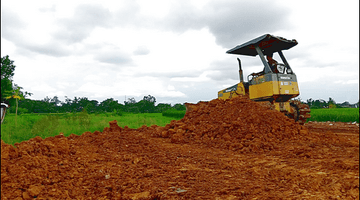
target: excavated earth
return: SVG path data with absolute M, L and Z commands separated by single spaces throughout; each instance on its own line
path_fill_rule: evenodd
M 86 132 L 79 136 L 73 134 L 65 138 L 61 133 L 57 136 L 44 139 L 37 137 L 11 146 L 1 141 L 1 199 L 167 199 L 340 199 L 359 199 L 359 124 L 351 123 L 320 123 L 310 122 L 302 126 L 278 112 L 270 109 L 266 104 L 261 104 L 251 101 L 245 97 L 239 97 L 229 100 L 213 100 L 209 102 L 201 102 L 196 105 L 179 121 L 173 121 L 164 127 L 154 126 L 133 129 L 119 127 L 116 121 L 109 122 L 110 126 L 94 133 Z

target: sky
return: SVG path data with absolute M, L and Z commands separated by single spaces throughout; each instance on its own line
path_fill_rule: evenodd
M 237 57 L 241 59 L 245 77 L 252 73 L 261 71 L 263 67 L 259 57 L 226 54 L 227 50 L 260 36 L 266 34 L 297 40 L 299 45 L 283 52 L 297 77 L 302 102 L 308 99 L 322 99 L 327 101 L 330 97 L 338 103 L 346 102 L 355 103 L 359 101 L 359 0 L 332 1 L 324 0 L 296 0 L 292 1 L 280 0 L 128 0 L 77 1 L 1 0 L 1 57 L 8 55 L 16 66 L 13 81 L 26 91 L 34 94 L 28 98 L 37 100 L 57 96 L 62 102 L 66 98 L 86 97 L 90 100 L 103 101 L 111 97 L 121 103 L 130 98 L 140 101 L 144 96 L 151 95 L 156 98 L 156 103 L 177 103 L 207 101 L 217 98 L 218 91 L 238 83 L 239 79 Z

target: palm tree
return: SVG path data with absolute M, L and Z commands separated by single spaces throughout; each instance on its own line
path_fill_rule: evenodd
M 13 90 L 9 91 L 6 92 L 6 95 L 9 95 L 5 98 L 8 99 L 15 99 L 16 101 L 16 115 L 17 117 L 18 105 L 18 100 L 21 100 L 26 98 L 24 97 L 28 95 L 30 96 L 33 94 L 31 93 L 25 92 L 25 96 L 21 90 L 20 92 L 21 88 L 22 90 L 23 88 L 15 84 L 15 88 L 14 86 Z

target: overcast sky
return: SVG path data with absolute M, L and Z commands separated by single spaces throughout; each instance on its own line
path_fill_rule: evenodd
M 283 52 L 293 70 L 297 76 L 300 89 L 300 98 L 305 101 L 310 98 L 328 100 L 330 96 L 338 103 L 346 101 L 356 103 L 359 99 L 359 0 L 332 1 L 308 0 L 291 1 L 283 0 L 150 0 L 55 1 L 1 0 L 1 57 L 8 55 L 16 66 L 14 82 L 33 94 L 30 98 L 39 100 L 48 97 L 58 96 L 62 102 L 65 98 L 84 97 L 101 102 L 108 98 L 113 98 L 123 103 L 125 99 L 133 97 L 138 101 L 148 94 L 156 97 L 157 103 L 177 103 L 207 101 L 217 98 L 218 91 L 239 82 L 237 56 L 241 59 L 245 77 L 251 73 L 261 71 L 263 67 L 260 58 L 226 54 L 227 50 L 267 33 L 298 41 L 298 45 Z

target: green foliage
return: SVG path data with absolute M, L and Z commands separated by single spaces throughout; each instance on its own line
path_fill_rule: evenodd
M 22 141 L 27 140 L 34 137 L 31 132 L 33 125 L 42 117 L 35 115 L 29 115 L 25 114 L 20 116 L 15 116 L 15 114 L 10 114 L 8 113 L 5 118 L 2 124 L 1 125 L 1 139 L 7 143 L 11 144 Z
M 86 110 L 85 108 L 83 111 L 78 114 L 79 125 L 85 128 L 86 129 L 88 129 L 90 124 L 90 120 L 91 120 L 89 115 Z
M 100 105 L 99 105 L 102 109 L 102 111 L 107 112 L 111 112 L 115 109 L 119 109 L 119 105 L 118 101 L 113 99 L 114 98 L 110 98 L 108 99 L 107 99 L 100 103 Z
M 328 108 L 341 108 L 345 107 L 350 108 L 355 108 L 356 106 L 359 107 L 359 105 L 358 103 L 354 104 L 350 104 L 350 103 L 346 101 L 342 103 L 336 103 L 335 100 L 330 97 L 329 98 L 329 99 L 326 103 L 326 101 L 322 99 L 314 100 L 312 98 L 308 99 L 306 103 L 308 104 L 311 109 Z
M 12 63 L 15 61 L 10 60 L 8 55 L 7 55 L 1 58 L 1 99 L 1 101 L 4 101 L 7 96 L 9 96 L 8 93 L 9 93 L 13 90 L 12 85 L 12 78 L 14 75 L 14 71 L 16 66 Z
M 34 124 L 31 130 L 32 135 L 35 136 L 39 136 L 43 138 L 56 135 L 56 133 L 55 131 L 59 125 L 59 116 L 49 115 L 47 116 L 42 118 Z
M 179 104 L 175 104 L 173 107 L 174 109 L 179 110 L 186 110 L 186 108 L 184 104 L 177 103 Z
M 355 122 L 359 123 L 359 108 L 335 108 L 333 109 L 311 109 L 311 118 L 307 121 L 329 121 L 348 122 Z
M 173 108 L 162 113 L 148 113 L 136 114 L 124 113 L 116 111 L 100 114 L 96 113 L 92 114 L 87 113 L 86 109 L 78 113 L 63 113 L 41 114 L 23 114 L 16 117 L 15 114 L 7 114 L 1 127 L 1 139 L 8 144 L 12 144 L 30 139 L 39 136 L 43 138 L 50 137 L 57 135 L 61 132 L 66 136 L 73 134 L 81 135 L 83 133 L 87 131 L 93 132 L 96 131 L 102 131 L 104 128 L 109 126 L 109 121 L 117 120 L 120 127 L 128 126 L 130 128 L 138 128 L 144 125 L 149 126 L 155 124 L 160 126 L 164 126 L 172 121 L 181 119 L 184 115 L 185 111 L 180 111 Z M 328 121 L 355 122 L 359 123 L 359 108 L 339 108 L 337 109 L 312 109 L 310 121 Z
M 128 101 L 125 101 L 124 111 L 134 113 L 152 113 L 156 112 L 156 105 L 155 107 L 156 98 L 150 95 L 146 96 L 144 96 L 142 100 L 138 102 L 133 98 L 128 98 Z
M 112 99 L 114 98 L 109 98 L 99 103 L 98 101 L 94 100 L 90 100 L 86 97 L 74 97 L 74 99 L 71 99 L 66 96 L 65 102 L 61 102 L 57 96 L 55 96 L 52 98 L 48 97 L 48 96 L 41 100 L 37 100 L 23 99 L 19 101 L 19 107 L 27 109 L 27 112 L 23 109 L 23 113 L 66 113 L 68 112 L 73 113 L 81 112 L 84 108 L 89 114 L 102 113 L 106 113 L 106 115 L 114 115 L 114 111 L 119 116 L 126 112 L 129 113 L 161 113 L 169 109 L 172 109 L 185 111 L 186 107 L 182 104 L 178 103 L 173 106 L 171 104 L 161 103 L 155 106 L 156 98 L 150 95 L 144 97 L 141 101 L 137 102 L 134 98 L 129 98 L 129 100 L 125 101 L 125 105 L 118 103 L 118 100 Z
M 121 116 L 124 114 L 120 111 L 122 110 L 117 109 L 119 110 L 114 109 L 112 113 L 112 116 Z
M 167 111 L 162 112 L 162 116 L 171 117 L 180 119 L 183 118 L 186 112 L 186 110 L 177 110 L 173 108 L 174 109 L 165 110 Z
M 23 99 L 28 95 L 30 96 L 33 94 L 31 93 L 21 91 L 23 88 L 15 84 L 13 85 L 12 79 L 14 75 L 14 71 L 16 66 L 14 65 L 14 61 L 10 60 L 8 55 L 1 58 L 1 101 L 3 101 L 8 98 L 11 103 L 11 105 L 16 105 L 16 111 L 15 111 L 17 114 L 18 104 L 18 100 Z
M 14 71 L 16 66 L 12 63 L 14 63 L 14 61 L 10 60 L 8 55 L 7 55 L 1 58 L 1 79 L 5 79 L 12 80 L 12 78 L 14 75 Z
M 12 81 L 8 79 L 1 79 L 1 97 L 0 95 L 1 101 L 4 101 L 5 97 L 9 95 L 8 94 L 12 89 Z
M 18 110 L 17 114 L 19 115 L 27 113 L 29 113 L 28 109 L 19 107 Z M 12 113 L 16 113 L 16 107 L 12 106 L 5 112 Z
M 22 87 L 18 86 L 15 83 L 15 87 L 11 90 L 9 91 L 5 91 L 4 94 L 6 99 L 15 100 L 15 109 L 16 107 L 15 112 L 17 116 L 18 110 L 18 101 L 24 99 L 25 99 L 26 94 L 27 95 L 31 95 L 31 93 L 25 92 L 25 93 L 21 91 Z
M 81 135 L 83 133 L 87 131 L 93 132 L 96 131 L 102 131 L 104 128 L 109 126 L 109 121 L 118 120 L 118 125 L 122 127 L 127 126 L 130 128 L 138 128 L 144 125 L 149 126 L 155 124 L 160 126 L 164 126 L 174 120 L 174 118 L 165 117 L 160 113 L 152 113 L 136 114 L 122 113 L 121 116 L 114 112 L 99 114 L 88 114 L 85 109 L 82 113 L 64 113 L 42 114 L 24 114 L 17 117 L 17 122 L 14 114 L 7 114 L 3 123 L 1 126 L 1 138 L 5 143 L 12 144 L 30 139 L 39 136 L 43 138 L 55 136 L 61 132 L 66 136 L 73 134 Z
M 159 103 L 156 107 L 156 111 L 157 113 L 161 113 L 169 109 L 171 109 L 171 104 L 161 103 Z
M 155 110 L 155 103 L 153 102 L 148 101 L 144 100 L 142 100 L 137 103 L 137 107 L 139 108 L 140 113 L 153 113 Z

